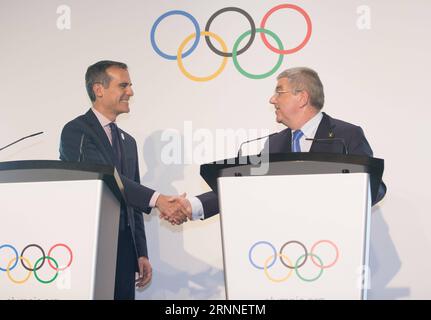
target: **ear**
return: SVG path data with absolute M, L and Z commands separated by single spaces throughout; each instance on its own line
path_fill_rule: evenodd
M 307 91 L 303 90 L 298 93 L 298 97 L 300 104 L 301 108 L 305 107 L 305 106 L 309 105 L 309 93 Z
M 96 97 L 101 98 L 103 97 L 104 92 L 104 88 L 102 84 L 100 83 L 95 83 L 93 86 L 93 91 Z

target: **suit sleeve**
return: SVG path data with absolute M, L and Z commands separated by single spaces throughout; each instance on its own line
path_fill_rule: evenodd
M 148 253 L 147 246 L 145 229 L 143 216 L 141 211 L 135 209 L 133 211 L 135 223 L 135 238 L 138 256 L 139 257 L 143 256 L 148 257 Z M 135 178 L 135 182 L 140 185 L 140 177 L 137 150 L 136 153 L 136 159 Z M 150 210 L 151 212 L 151 207 Z
M 82 130 L 76 125 L 70 122 L 65 125 L 62 131 L 60 141 L 60 146 L 59 150 L 60 156 L 59 155 L 60 160 L 65 161 L 78 161 L 79 155 L 80 138 L 82 134 Z
M 197 196 L 197 197 L 202 203 L 204 211 L 204 219 L 206 219 L 215 215 L 219 213 L 218 197 L 216 193 L 212 191 L 205 193 Z
M 350 144 L 346 147 L 348 147 L 349 154 L 361 155 L 365 155 L 371 157 L 373 157 L 373 152 L 369 144 L 361 127 L 355 127 L 355 130 L 352 131 L 352 134 L 350 140 Z
M 134 180 L 130 179 L 123 175 L 120 175 L 122 182 L 124 186 L 124 192 L 126 199 L 126 204 L 132 207 L 141 212 L 150 213 L 152 208 L 149 205 L 151 198 L 155 191 L 152 189 L 144 186 Z
M 356 130 L 353 131 L 352 136 L 350 140 L 351 142 L 348 147 L 349 153 L 359 155 L 365 155 L 373 158 L 373 152 L 371 147 L 369 144 L 361 127 L 356 127 Z M 386 193 L 387 189 L 385 182 L 381 181 L 378 192 L 376 197 L 372 203 L 373 206 L 383 199 Z

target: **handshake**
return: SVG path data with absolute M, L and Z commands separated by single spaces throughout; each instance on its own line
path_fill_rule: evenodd
M 188 199 L 186 199 L 186 192 L 181 195 L 177 196 L 168 196 L 160 194 L 156 202 L 156 206 L 160 213 L 160 219 L 164 219 L 168 221 L 173 225 L 180 225 L 188 220 L 192 220 L 192 208 L 190 203 Z

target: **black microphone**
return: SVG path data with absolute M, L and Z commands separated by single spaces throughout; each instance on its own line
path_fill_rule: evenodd
M 319 143 L 322 142 L 338 142 L 342 143 L 343 147 L 343 154 L 348 155 L 348 151 L 347 147 L 343 138 L 336 138 L 318 139 L 306 138 L 307 141 L 311 141 Z
M 82 133 L 80 142 L 79 153 L 78 162 L 82 162 L 84 158 L 83 148 L 85 139 L 85 135 L 86 134 Z
M 37 133 L 36 133 L 26 136 L 15 141 L 1 148 L 0 147 L 0 151 L 1 151 L 25 139 L 35 136 L 42 134 L 43 134 L 43 132 L 39 132 Z
M 269 138 L 269 137 L 278 133 L 279 132 L 276 132 L 269 135 L 265 136 L 264 136 L 249 140 L 242 142 L 240 145 L 237 157 L 238 157 L 238 158 L 242 156 L 242 146 L 247 143 L 260 140 L 265 138 Z

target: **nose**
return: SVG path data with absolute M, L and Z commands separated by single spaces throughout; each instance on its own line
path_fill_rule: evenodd
M 274 105 L 276 102 L 276 93 L 274 93 L 271 97 L 269 101 L 271 105 L 272 103 Z
M 129 96 L 133 96 L 134 94 L 134 92 L 131 86 L 129 86 L 127 92 L 125 93 Z

